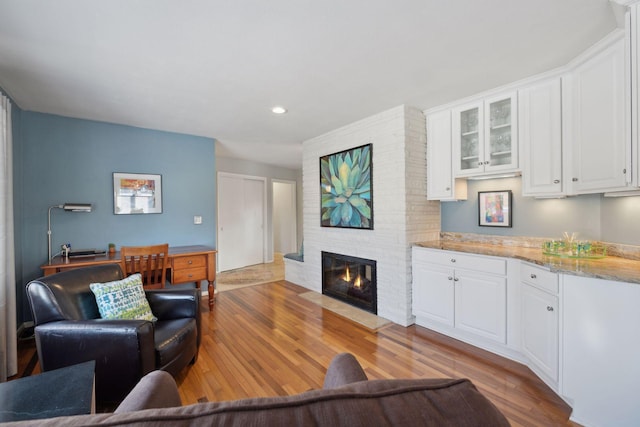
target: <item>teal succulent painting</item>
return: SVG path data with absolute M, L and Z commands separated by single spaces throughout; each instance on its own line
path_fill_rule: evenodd
M 321 157 L 320 160 L 321 212 L 321 226 L 326 227 L 337 227 L 373 229 L 372 202 L 372 181 L 371 144 Z

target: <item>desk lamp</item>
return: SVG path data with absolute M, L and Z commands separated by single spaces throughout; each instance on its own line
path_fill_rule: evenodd
M 48 232 L 47 230 L 48 237 L 48 257 L 49 263 L 52 259 L 51 248 L 51 210 L 56 208 L 61 209 L 65 211 L 78 212 L 84 212 L 88 213 L 92 211 L 92 204 L 76 203 L 66 203 L 64 204 L 51 206 L 48 210 Z

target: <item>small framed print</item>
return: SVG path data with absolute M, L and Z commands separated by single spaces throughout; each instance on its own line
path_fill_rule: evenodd
M 478 199 L 479 226 L 500 227 L 512 227 L 512 192 L 509 190 L 502 191 L 478 192 Z
M 125 214 L 143 214 L 162 213 L 162 184 L 161 175 L 153 174 L 123 173 L 113 173 L 114 209 L 114 214 L 118 215 Z

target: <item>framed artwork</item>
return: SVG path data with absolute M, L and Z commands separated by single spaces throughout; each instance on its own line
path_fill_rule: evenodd
M 321 227 L 334 227 L 364 229 L 373 230 L 373 204 L 372 181 L 372 143 L 362 146 L 320 157 Z
M 512 227 L 512 193 L 509 189 L 504 191 L 480 192 L 478 194 L 479 226 L 504 227 Z
M 119 173 L 113 173 L 114 214 L 118 215 L 127 214 L 143 214 L 162 213 L 162 183 L 161 175 L 155 174 Z

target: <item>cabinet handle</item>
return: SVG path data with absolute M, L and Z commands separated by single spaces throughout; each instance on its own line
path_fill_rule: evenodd
M 578 180 L 578 178 L 574 178 L 576 177 L 572 178 L 573 183 L 574 182 L 577 182 Z
M 456 282 L 459 281 L 459 278 L 455 277 L 457 278 L 454 278 L 455 283 Z
M 189 264 L 191 265 L 193 262 L 192 260 L 189 260 L 188 263 Z
M 445 191 L 446 189 L 446 191 L 450 191 L 450 187 L 446 187 Z
M 560 182 L 560 180 L 557 180 L 557 179 L 552 182 L 555 184 L 561 183 Z
M 530 274 L 530 278 L 532 279 L 536 279 L 538 277 L 534 274 Z
M 193 277 L 193 274 L 189 274 L 188 277 L 191 278 Z
M 449 275 L 448 280 L 452 281 L 450 280 L 453 280 L 453 278 L 454 277 L 450 276 Z
M 555 310 L 554 309 L 552 306 L 547 306 L 547 311 L 551 312 Z
M 453 257 L 450 261 L 453 263 L 457 262 L 456 261 L 455 257 L 454 259 Z

